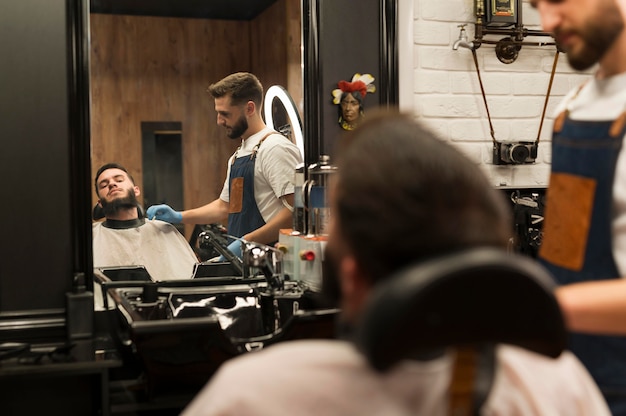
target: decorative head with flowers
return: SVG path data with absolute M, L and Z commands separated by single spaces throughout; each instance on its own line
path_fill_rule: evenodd
M 350 82 L 343 80 L 337 83 L 338 88 L 332 91 L 333 99 L 333 103 L 338 105 L 338 110 L 339 116 L 338 120 L 339 124 L 344 130 L 353 130 L 363 116 L 363 108 L 362 103 L 367 93 L 372 93 L 376 91 L 376 87 L 373 85 L 374 77 L 370 74 L 363 74 L 355 73 Z

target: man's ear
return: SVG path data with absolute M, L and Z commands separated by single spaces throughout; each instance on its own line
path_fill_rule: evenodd
M 246 104 L 246 116 L 252 116 L 256 110 L 256 106 L 254 102 L 252 101 L 248 101 Z
M 342 295 L 342 299 L 350 301 L 356 301 L 360 302 L 369 292 L 371 285 L 354 257 L 350 255 L 343 257 L 340 264 L 340 280 Z
M 351 256 L 345 256 L 340 260 L 339 275 L 341 290 L 343 297 L 349 296 L 354 290 L 356 277 L 355 275 L 356 271 L 356 263 L 355 259 Z
M 140 189 L 138 186 L 135 186 L 133 187 L 135 196 L 139 196 L 141 194 Z
M 101 208 L 102 208 L 101 200 L 99 198 L 97 201 L 97 205 Z

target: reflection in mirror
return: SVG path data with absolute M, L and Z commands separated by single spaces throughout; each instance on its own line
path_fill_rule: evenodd
M 244 0 L 214 1 L 209 8 L 193 3 L 168 0 L 129 3 L 111 0 L 92 0 L 90 20 L 91 156 L 92 176 L 100 165 L 114 161 L 126 166 L 144 193 L 139 196 L 139 202 L 146 206 L 152 182 L 159 176 L 144 162 L 143 126 L 153 123 L 170 123 L 178 125 L 176 139 L 180 146 L 182 165 L 176 184 L 182 194 L 182 209 L 202 206 L 219 195 L 225 178 L 227 160 L 239 143 L 226 137 L 225 131 L 217 126 L 213 100 L 206 91 L 207 86 L 232 72 L 247 71 L 254 73 L 265 86 L 284 85 L 302 112 L 302 83 L 301 0 L 248 1 Z M 193 226 L 184 226 L 184 234 L 189 241 L 193 233 Z M 252 4 L 257 14 L 250 15 L 250 8 L 242 7 L 242 2 Z M 158 202 L 172 202 L 156 195 Z M 92 205 L 97 202 L 94 192 Z M 215 17 L 218 10 L 224 13 Z
M 295 143 L 298 147 L 303 160 L 305 156 L 304 143 L 304 139 L 301 119 L 294 102 L 288 91 L 283 86 L 273 85 L 267 90 L 264 102 L 264 116 L 266 124 L 271 128 L 283 134 Z
M 145 208 L 156 203 L 166 203 L 178 210 L 201 206 L 218 197 L 226 176 L 226 161 L 240 143 L 227 137 L 224 129 L 217 126 L 213 100 L 206 91 L 209 85 L 233 72 L 246 71 L 254 73 L 266 88 L 272 85 L 284 85 L 288 92 L 291 107 L 274 105 L 278 129 L 288 124 L 293 127 L 289 136 L 303 151 L 302 126 L 297 108 L 302 109 L 303 88 L 301 30 L 301 0 L 209 0 L 213 13 L 198 2 L 183 2 L 179 0 L 156 0 L 131 2 L 116 0 L 91 0 L 90 31 L 90 111 L 92 184 L 97 169 L 106 163 L 115 162 L 125 166 L 141 191 L 137 198 Z M 187 282 L 195 270 L 192 264 L 215 256 L 201 244 L 200 233 L 210 226 L 179 225 L 178 229 L 185 237 L 176 238 L 174 254 L 160 253 L 153 243 L 125 251 L 125 255 L 115 255 L 116 262 L 95 253 L 103 245 L 99 240 L 94 245 L 94 266 L 129 267 L 144 266 L 154 280 L 180 279 Z M 104 308 L 104 300 L 97 284 L 96 309 Z M 177 266 L 174 273 L 163 262 Z M 103 229 L 98 229 L 93 238 L 99 239 Z M 97 197 L 94 191 L 92 205 L 96 207 Z M 242 7 L 242 2 L 255 7 L 251 8 Z

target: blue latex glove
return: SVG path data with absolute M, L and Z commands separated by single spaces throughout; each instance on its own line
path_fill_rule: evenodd
M 171 223 L 178 223 L 182 222 L 182 214 L 174 210 L 169 206 L 165 204 L 161 204 L 159 205 L 154 205 L 149 207 L 146 212 L 147 218 L 151 220 L 156 219 L 164 221 Z
M 227 247 L 230 252 L 241 259 L 242 257 L 242 241 L 236 239 Z M 228 260 L 225 257 L 221 255 L 218 260 L 220 262 L 224 262 Z

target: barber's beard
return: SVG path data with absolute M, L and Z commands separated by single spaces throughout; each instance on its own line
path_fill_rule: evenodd
M 566 51 L 568 60 L 572 68 L 581 71 L 589 68 L 600 61 L 602 58 L 613 45 L 624 29 L 624 22 L 618 6 L 611 1 L 608 1 L 597 10 L 595 17 L 591 17 L 586 20 L 587 24 L 576 33 L 583 39 L 584 43 L 583 47 L 578 51 Z M 558 30 L 556 34 L 558 40 Z
M 243 114 L 239 119 L 233 126 L 230 132 L 227 136 L 232 139 L 237 139 L 241 138 L 243 134 L 247 131 L 249 126 L 246 118 Z
M 103 209 L 105 216 L 115 216 L 119 211 L 124 209 L 135 208 L 138 206 L 138 202 L 134 193 L 132 189 L 128 189 L 126 195 L 114 199 L 108 202 L 103 199 L 100 200 L 100 203 Z

